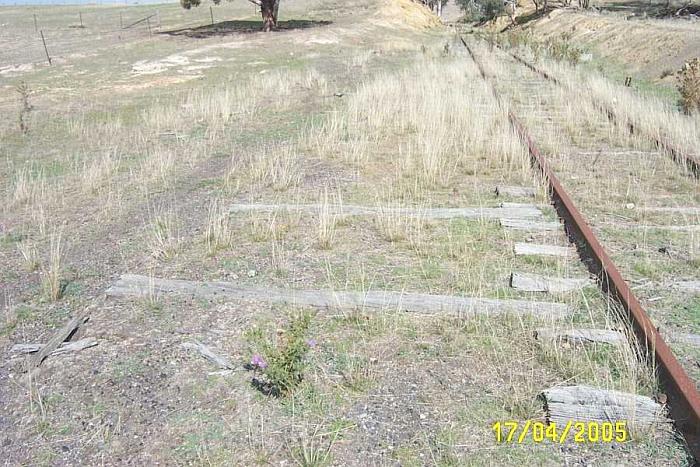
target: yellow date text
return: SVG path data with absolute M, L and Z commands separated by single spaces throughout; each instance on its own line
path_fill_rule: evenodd
M 608 443 L 622 443 L 628 441 L 629 437 L 626 421 L 607 422 L 587 421 L 569 421 L 565 424 L 558 424 L 554 422 L 546 423 L 539 421 L 526 420 L 528 421 L 497 421 L 493 423 L 492 427 L 497 443 L 505 443 L 520 444 L 531 441 L 536 443 L 551 442 L 562 444 L 568 440 L 581 444 Z

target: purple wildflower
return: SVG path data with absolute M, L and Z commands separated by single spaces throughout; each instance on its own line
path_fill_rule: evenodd
M 306 342 L 306 343 L 309 347 L 310 348 L 315 348 L 317 345 L 317 341 L 314 339 L 308 339 Z
M 258 368 L 263 369 L 267 368 L 268 364 L 261 355 L 257 354 L 254 354 L 251 360 L 251 365 Z

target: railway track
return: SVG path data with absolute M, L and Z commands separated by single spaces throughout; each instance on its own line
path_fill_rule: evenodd
M 523 66 L 505 77 L 487 69 L 473 46 L 460 36 L 461 41 L 476 64 L 483 79 L 490 84 L 493 93 L 500 104 L 507 107 L 510 121 L 514 129 L 528 149 L 532 166 L 545 182 L 552 202 L 582 260 L 595 276 L 601 289 L 615 299 L 628 314 L 639 340 L 649 349 L 653 350 L 661 381 L 667 393 L 670 413 L 678 429 L 684 435 L 690 451 L 696 460 L 700 459 L 700 398 L 694 381 L 690 378 L 653 322 L 616 264 L 617 256 L 608 254 L 602 244 L 610 245 L 605 240 L 601 241 L 586 220 L 582 212 L 593 213 L 595 231 L 602 232 L 600 218 L 610 214 L 591 208 L 591 202 L 583 204 L 584 210 L 574 203 L 578 193 L 574 189 L 570 195 L 564 185 L 581 188 L 591 181 L 590 167 L 577 161 L 566 161 L 564 157 L 555 157 L 554 162 L 544 156 L 537 143 L 537 137 L 550 141 L 557 136 L 557 116 L 566 115 L 566 109 L 552 104 L 552 99 L 561 83 L 557 78 L 529 63 L 520 57 L 505 51 L 496 60 L 506 56 Z M 670 154 L 675 162 L 680 162 L 698 176 L 698 161 L 678 149 L 669 140 L 647 136 L 655 146 Z M 570 178 L 585 181 L 578 183 L 562 183 L 558 176 L 567 177 L 566 167 L 578 166 Z M 603 110 L 606 117 L 613 122 L 617 118 L 614 111 L 597 101 L 592 105 Z M 635 127 L 632 122 L 625 122 L 627 129 L 634 134 Z M 527 124 L 519 119 L 521 114 L 529 114 Z M 639 178 L 648 183 L 653 173 Z M 533 125 L 539 133 L 536 137 L 530 132 Z M 605 152 L 605 148 L 598 146 L 598 157 Z M 606 122 L 598 122 L 599 128 L 605 128 Z M 608 237 L 616 247 L 616 237 Z M 542 112 L 546 108 L 559 110 L 558 114 L 553 110 Z M 518 91 L 523 92 L 527 98 L 517 95 Z M 658 154 L 646 154 L 658 159 Z M 673 172 L 671 168 L 665 167 L 664 171 Z M 618 165 L 624 165 L 624 158 Z
M 68 308 L 106 293 L 80 331 L 81 341 L 59 343 L 83 314 L 74 315 L 67 323 L 21 321 L 7 334 L 13 345 L 0 368 L 0 381 L 10 390 L 1 398 L 9 463 L 31 463 L 36 432 L 26 419 L 41 421 L 45 438 L 64 459 L 96 464 L 105 458 L 134 463 L 196 463 L 208 458 L 221 463 L 249 465 L 263 452 L 265 463 L 290 463 L 311 444 L 336 464 L 587 464 L 593 462 L 680 465 L 689 455 L 672 430 L 654 378 L 624 320 L 618 319 L 621 309 L 597 288 L 571 244 L 527 158 L 525 150 L 493 95 L 507 96 L 503 89 L 491 88 L 461 45 L 445 52 L 443 39 L 431 36 L 432 45 L 416 58 L 413 48 L 404 54 L 410 68 L 396 70 L 398 56 L 371 52 L 372 67 L 346 67 L 344 53 L 333 68 L 321 51 L 303 75 L 285 72 L 270 83 L 295 90 L 271 118 L 269 135 L 260 140 L 257 125 L 248 129 L 238 119 L 223 125 L 216 111 L 202 123 L 222 136 L 207 147 L 198 137 L 164 138 L 160 124 L 142 128 L 164 154 L 178 154 L 175 168 L 153 179 L 149 162 L 157 159 L 134 146 L 136 170 L 110 174 L 109 184 L 133 190 L 114 211 L 99 211 L 92 223 L 85 220 L 103 200 L 101 192 L 89 197 L 79 187 L 83 177 L 68 180 L 55 214 L 79 244 L 69 261 L 77 268 L 102 271 L 79 283 L 86 293 L 69 292 Z M 304 376 L 292 392 L 276 399 L 260 381 L 272 374 L 252 363 L 285 346 L 290 330 L 307 312 L 312 324 L 305 333 Z M 26 406 L 27 390 L 6 377 L 24 372 L 24 352 L 38 352 L 35 386 L 62 403 L 41 414 Z M 18 294 L 33 297 L 36 275 L 27 272 L 13 242 L 0 242 L 0 258 L 9 263 Z M 543 123 L 558 109 L 526 99 L 513 105 L 510 120 L 525 134 L 524 108 Z M 202 102 L 228 102 L 229 91 L 251 94 L 262 86 L 254 72 L 253 87 L 202 89 Z M 328 116 L 279 148 L 280 135 L 296 135 L 298 116 L 324 109 Z M 334 83 L 348 83 L 346 99 L 330 99 L 319 69 Z M 555 203 L 563 217 L 583 209 L 571 191 Z M 587 423 L 589 442 L 580 442 L 566 426 L 573 418 Z M 523 80 L 501 84 L 542 89 L 542 79 L 524 69 Z M 290 179 L 289 184 L 269 184 L 255 177 L 254 167 Z M 629 435 L 612 442 L 612 419 L 628 420 Z M 237 149 L 251 159 L 216 156 L 250 135 L 252 141 Z M 559 167 L 537 152 L 536 167 L 560 178 Z M 13 224 L 23 222 L 24 207 L 53 207 L 31 200 L 11 212 Z M 236 193 L 224 193 L 211 180 L 224 175 L 237 185 Z M 506 442 L 494 426 L 518 424 L 518 437 Z M 192 112 L 189 101 L 174 100 L 162 113 Z M 110 408 L 103 415 L 84 410 L 86 399 Z M 110 141 L 93 137 L 84 147 L 100 152 Z M 115 135 L 128 142 L 132 130 L 115 123 Z M 66 429 L 79 441 L 64 448 Z M 38 137 L 54 137 L 44 126 L 36 125 Z M 124 431 L 112 433 L 113 420 L 123 420 Z M 256 108 L 265 109 L 266 97 L 251 99 Z M 182 439 L 192 439 L 192 451 L 181 451 Z M 34 156 L 22 140 L 17 154 Z M 543 440 L 542 429 L 560 428 Z M 92 135 L 90 125 L 77 138 Z M 164 214 L 150 212 L 163 203 Z M 557 130 L 551 120 L 543 130 Z
M 700 179 L 700 160 L 684 151 L 678 147 L 667 137 L 663 135 L 652 135 L 642 129 L 642 134 L 661 150 L 666 152 L 674 161 L 680 164 L 694 176 Z M 617 115 L 614 108 L 599 100 L 595 100 L 595 105 L 613 122 L 617 124 L 622 124 L 632 135 L 637 131 L 640 126 L 629 120 L 624 121 Z M 496 45 L 499 49 L 510 56 L 519 63 L 551 82 L 563 86 L 563 83 L 553 75 L 529 62 L 515 53 L 507 50 L 497 43 Z

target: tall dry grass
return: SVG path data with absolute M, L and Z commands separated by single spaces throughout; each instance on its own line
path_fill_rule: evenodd
M 416 208 L 408 208 L 403 204 L 396 200 L 383 200 L 379 198 L 376 203 L 377 211 L 374 221 L 378 231 L 385 240 L 391 242 L 407 241 L 412 249 L 419 250 L 425 236 L 425 232 L 426 222 L 424 209 L 420 207 Z
M 26 240 L 23 240 L 17 244 L 18 250 L 24 262 L 27 271 L 31 272 L 35 271 L 39 268 L 41 264 L 38 253 L 36 247 L 33 243 Z
M 63 296 L 64 286 L 62 279 L 62 265 L 64 253 L 64 247 L 62 239 L 62 231 L 54 229 L 49 238 L 49 251 L 48 260 L 41 270 L 41 277 L 42 287 L 47 298 L 51 301 L 57 301 Z
M 269 145 L 258 148 L 251 156 L 248 168 L 248 175 L 254 184 L 270 187 L 277 191 L 283 191 L 298 185 L 303 177 L 303 167 L 301 161 L 301 157 L 297 152 L 295 147 L 288 145 Z
M 170 259 L 176 256 L 181 248 L 182 239 L 180 235 L 176 213 L 173 209 L 169 209 L 154 213 L 148 227 L 149 231 L 149 248 L 152 256 L 159 259 Z
M 574 111 L 569 113 L 569 118 L 575 122 L 593 111 L 600 113 L 609 110 L 613 111 L 619 124 L 612 135 L 614 141 L 628 146 L 633 145 L 641 149 L 651 147 L 649 136 L 656 139 L 663 138 L 688 154 L 700 155 L 700 119 L 682 113 L 674 102 L 635 89 L 613 81 L 593 70 L 547 59 L 540 59 L 537 65 L 557 78 L 564 86 L 560 91 L 562 98 L 572 103 Z M 532 50 L 526 47 L 521 47 L 514 50 L 525 59 L 532 61 L 534 57 Z M 636 127 L 635 135 L 630 135 L 627 126 L 630 122 Z
M 233 236 L 233 229 L 230 222 L 229 213 L 225 205 L 221 200 L 214 199 L 210 202 L 204 238 L 208 256 L 213 256 L 220 250 L 228 247 L 232 244 Z
M 318 223 L 317 228 L 317 243 L 320 249 L 331 249 L 335 238 L 338 216 L 338 210 L 334 208 L 332 200 L 327 186 L 325 187 L 319 201 Z M 342 206 L 342 202 L 338 194 L 337 205 Z
M 339 158 L 365 171 L 375 170 L 376 166 L 389 162 L 395 169 L 396 184 L 405 195 L 419 197 L 427 191 L 451 186 L 458 176 L 477 172 L 485 167 L 505 166 L 524 174 L 528 169 L 521 145 L 511 130 L 503 110 L 496 105 L 485 84 L 475 77 L 477 72 L 458 58 L 420 58 L 416 65 L 398 73 L 383 73 L 362 83 L 341 111 L 331 113 L 323 122 L 310 125 L 306 128 L 304 139 L 306 146 L 322 157 Z
M 10 205 L 35 205 L 45 200 L 50 190 L 45 173 L 41 168 L 25 167 L 16 170 L 8 187 L 8 197 Z

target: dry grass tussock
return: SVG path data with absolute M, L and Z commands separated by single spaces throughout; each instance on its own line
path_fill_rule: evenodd
M 372 50 L 363 50 L 352 55 L 349 60 L 347 64 L 348 66 L 348 70 L 352 70 L 354 68 L 360 68 L 364 70 L 371 59 L 376 52 Z
M 149 249 L 152 256 L 159 259 L 171 259 L 180 251 L 181 247 L 182 239 L 179 233 L 177 218 L 175 211 L 170 209 L 154 213 L 149 224 Z
M 394 242 L 407 241 L 412 249 L 419 250 L 423 241 L 425 236 L 426 222 L 424 209 L 420 207 L 414 208 L 406 208 L 399 200 L 384 200 L 378 196 L 376 203 L 377 209 L 377 213 L 374 220 L 377 228 L 383 239 L 390 242 Z
M 41 277 L 42 287 L 47 298 L 51 301 L 57 301 L 62 297 L 64 289 L 64 284 L 62 280 L 62 265 L 64 253 L 64 246 L 62 240 L 62 232 L 55 229 L 49 237 L 49 252 L 48 259 L 41 269 Z
M 303 214 L 299 211 L 292 211 L 286 212 L 274 210 L 264 213 L 259 213 L 252 210 L 249 214 L 249 226 L 252 239 L 256 242 L 282 242 L 289 232 L 299 226 Z M 276 201 L 278 204 L 284 201 Z
M 8 187 L 8 204 L 15 206 L 27 204 L 28 205 L 34 205 L 43 201 L 46 197 L 48 190 L 48 185 L 43 169 L 34 170 L 28 167 L 22 167 L 15 172 L 11 182 Z
M 229 213 L 224 202 L 214 198 L 210 203 L 208 214 L 207 223 L 205 231 L 205 242 L 208 256 L 213 256 L 220 250 L 228 247 L 232 244 L 233 236 L 233 228 L 230 221 Z
M 23 261 L 28 272 L 32 272 L 38 269 L 41 263 L 40 262 L 37 250 L 35 244 L 27 240 L 23 240 L 17 244 L 18 251 L 22 257 Z
M 246 175 L 249 180 L 254 184 L 271 188 L 277 191 L 283 191 L 298 185 L 301 181 L 304 175 L 304 170 L 301 158 L 295 146 L 283 145 L 275 145 L 262 146 L 252 152 L 247 164 L 240 175 Z
M 76 114 L 67 120 L 62 114 L 59 120 L 62 129 L 71 137 L 78 140 L 86 140 L 91 142 L 93 147 L 103 147 L 114 150 L 121 147 L 129 141 L 125 136 L 138 138 L 140 129 L 133 130 L 117 115 L 111 115 L 106 118 L 102 116 L 96 117 L 94 114 L 94 109 L 88 108 L 81 113 Z
M 361 84 L 343 111 L 331 114 L 322 124 L 308 128 L 305 140 L 311 149 L 326 157 L 340 157 L 356 166 L 369 170 L 379 164 L 391 163 L 404 194 L 418 196 L 428 190 L 449 187 L 458 174 L 475 174 L 483 169 L 494 168 L 528 174 L 529 170 L 522 146 L 511 130 L 505 115 L 495 103 L 487 87 L 463 61 L 450 58 L 421 58 L 416 65 L 402 72 L 382 75 Z M 383 156 L 369 158 L 368 154 L 378 152 Z
M 147 150 L 144 157 L 141 162 L 139 171 L 137 174 L 135 182 L 137 183 L 142 182 L 145 186 L 149 184 L 160 183 L 166 185 L 170 180 L 172 174 L 176 167 L 176 155 L 171 149 L 165 146 L 159 145 Z
M 329 194 L 328 187 L 325 187 L 323 192 L 320 197 L 319 204 L 317 235 L 317 244 L 320 249 L 331 249 L 335 237 L 338 218 L 338 212 L 333 205 L 342 206 L 342 200 L 339 192 L 335 197 L 337 201 L 334 203 L 332 198 Z
M 635 341 L 618 345 L 600 344 L 578 344 L 560 340 L 541 340 L 534 337 L 537 329 L 577 329 L 590 326 L 621 330 L 626 333 L 631 329 L 611 316 L 609 325 L 600 325 L 600 317 L 588 324 L 535 319 L 505 315 L 496 320 L 491 317 L 453 318 L 443 318 L 422 324 L 430 333 L 442 335 L 449 346 L 442 352 L 463 355 L 465 346 L 469 346 L 469 354 L 475 355 L 488 364 L 485 368 L 499 368 L 497 377 L 505 389 L 500 395 L 500 401 L 513 417 L 523 419 L 539 416 L 543 407 L 537 397 L 544 388 L 557 384 L 583 384 L 649 396 L 654 395 L 658 389 L 654 373 L 654 367 L 648 356 L 654 354 L 638 347 Z M 479 343 L 474 345 L 473 336 L 479 336 Z M 528 363 L 533 360 L 537 362 L 532 368 Z M 514 362 L 513 355 L 520 356 Z
M 108 152 L 90 161 L 84 161 L 81 177 L 81 187 L 84 192 L 93 194 L 97 193 L 104 188 L 114 174 L 118 171 L 120 162 L 120 155 Z
M 518 318 L 506 319 L 495 325 L 489 320 L 484 323 L 482 333 L 495 336 L 504 333 L 504 328 L 510 328 L 514 334 L 522 333 L 526 335 L 524 340 L 534 344 L 532 349 L 538 360 L 557 374 L 557 379 L 572 384 L 587 384 L 592 386 L 648 396 L 652 396 L 658 392 L 658 383 L 653 349 L 646 348 L 636 339 L 632 325 L 623 309 L 612 303 L 594 305 L 584 299 L 583 310 L 589 317 L 579 318 L 573 322 L 525 320 Z M 628 339 L 618 344 L 588 343 L 573 343 L 563 340 L 533 339 L 535 329 L 543 328 L 571 330 L 589 327 L 616 330 L 625 335 Z M 572 306 L 581 306 L 581 304 L 573 294 L 569 299 Z

